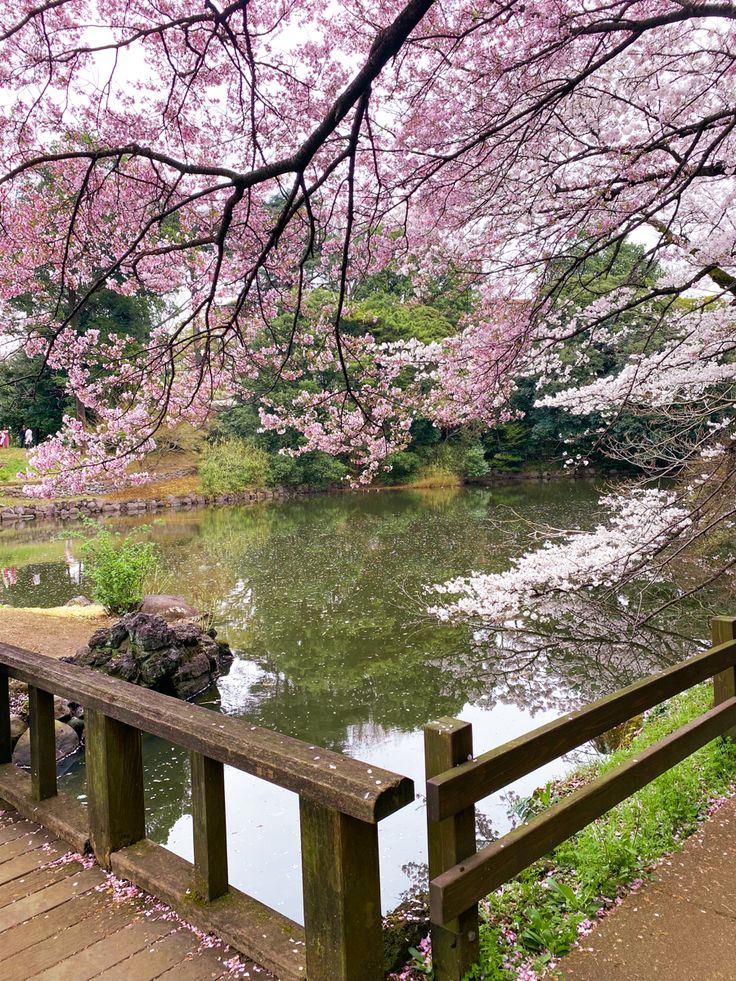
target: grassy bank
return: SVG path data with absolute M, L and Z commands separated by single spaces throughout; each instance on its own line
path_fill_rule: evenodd
M 637 889 L 662 857 L 676 850 L 724 796 L 731 794 L 736 775 L 736 744 L 719 737 L 660 777 L 536 863 L 481 904 L 481 959 L 465 981 L 529 981 L 546 973 L 553 976 L 556 959 L 565 954 L 578 939 L 594 929 L 595 922 L 621 901 L 622 894 Z M 712 686 L 703 684 L 651 711 L 630 743 L 599 762 L 580 769 L 558 784 L 548 785 L 521 804 L 525 820 L 589 781 L 627 760 L 712 706 Z M 397 976 L 403 981 L 431 977 L 429 953 L 416 957 L 413 966 Z

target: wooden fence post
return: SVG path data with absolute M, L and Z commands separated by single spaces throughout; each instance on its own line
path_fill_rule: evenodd
M 12 762 L 12 742 L 10 720 L 9 677 L 5 672 L 0 675 L 0 765 Z
M 377 825 L 362 821 L 302 797 L 300 797 L 300 811 L 307 973 L 309 981 L 381 981 L 384 977 L 382 921 L 380 899 L 378 836 Z
M 193 751 L 191 758 L 193 828 L 195 879 L 195 890 L 198 897 L 210 902 L 228 891 L 228 876 L 224 776 L 224 764 Z
M 713 686 L 714 706 L 719 704 L 736 695 L 736 667 L 731 667 L 713 677 Z M 714 646 L 736 639 L 736 617 L 718 617 L 712 619 L 711 624 L 712 642 Z M 736 728 L 732 728 L 724 734 L 736 740 Z
M 477 959 L 479 952 L 478 925 L 478 906 L 475 904 L 455 919 L 443 925 L 432 923 L 432 957 L 436 981 L 460 981 Z M 475 807 L 471 805 L 453 816 L 438 822 L 428 821 L 429 881 L 476 852 L 475 823 Z M 428 779 L 446 771 L 472 758 L 472 724 L 450 718 L 443 718 L 424 727 L 425 774 Z
M 34 800 L 41 801 L 55 796 L 57 792 L 56 771 L 56 752 L 54 706 L 53 695 L 34 686 L 28 686 L 30 738 L 32 793 Z
M 145 820 L 141 734 L 139 730 L 106 716 L 100 711 L 86 709 L 85 714 L 85 735 L 88 806 L 90 826 L 90 841 L 97 860 L 106 868 L 110 868 L 110 854 L 145 837 Z

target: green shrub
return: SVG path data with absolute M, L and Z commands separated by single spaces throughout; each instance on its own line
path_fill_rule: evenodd
M 301 467 L 303 482 L 312 486 L 324 487 L 330 484 L 341 482 L 349 472 L 347 466 L 337 458 L 321 451 L 312 451 L 305 454 L 299 458 Z
M 260 488 L 266 486 L 269 470 L 269 456 L 264 450 L 237 439 L 229 439 L 209 446 L 205 451 L 200 462 L 199 470 L 203 488 L 208 493 L 235 493 L 251 487 Z
M 523 463 L 523 458 L 515 454 L 507 453 L 496 453 L 489 463 L 489 468 L 493 470 L 511 472 L 520 470 Z
M 270 487 L 299 485 L 304 482 L 302 470 L 298 459 L 290 456 L 276 453 L 269 456 L 269 463 L 267 483 Z
M 401 484 L 409 482 L 417 476 L 422 465 L 422 460 L 416 453 L 409 451 L 399 451 L 388 455 L 384 463 L 392 468 L 388 471 L 384 471 L 381 475 L 381 482 L 388 484 Z
M 485 477 L 488 473 L 490 468 L 488 463 L 485 458 L 484 448 L 479 444 L 472 446 L 466 451 L 463 459 L 462 470 L 463 475 L 466 480 L 477 480 Z
M 84 575 L 92 583 L 92 597 L 99 603 L 104 606 L 108 613 L 119 614 L 135 609 L 142 603 L 146 581 L 159 568 L 155 544 L 148 542 L 135 541 L 130 537 L 123 537 L 103 530 L 82 545 L 82 554 L 85 564 Z

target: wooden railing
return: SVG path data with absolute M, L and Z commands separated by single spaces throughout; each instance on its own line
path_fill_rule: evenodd
M 90 846 L 101 865 L 160 897 L 202 930 L 210 930 L 285 981 L 379 981 L 384 975 L 377 822 L 414 800 L 413 782 L 408 778 L 168 696 L 152 692 L 90 670 L 0 643 L 0 797 L 84 851 Z M 299 794 L 305 928 L 228 885 L 223 765 L 229 765 Z M 144 782 L 141 733 L 145 731 L 191 751 L 194 864 L 185 861 L 145 837 Z M 53 694 L 84 705 L 88 806 L 57 792 Z M 8 678 L 28 683 L 31 742 L 31 775 L 12 765 Z
M 443 719 L 425 727 L 425 753 L 433 962 L 436 981 L 459 981 L 478 956 L 478 902 L 518 873 L 624 799 L 719 735 L 736 735 L 736 617 L 713 620 L 713 648 L 628 687 L 473 759 L 471 725 L 455 719 Z M 475 803 L 519 778 L 674 695 L 712 677 L 714 690 L 714 708 L 562 800 L 477 853 L 475 841 Z

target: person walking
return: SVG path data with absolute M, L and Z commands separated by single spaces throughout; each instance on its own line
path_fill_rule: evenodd
M 10 444 L 10 437 L 9 430 L 5 428 L 0 431 L 0 449 L 5 449 L 9 448 Z
M 33 447 L 33 433 L 31 427 L 26 427 L 24 431 L 24 437 L 23 441 L 25 449 L 29 449 Z

